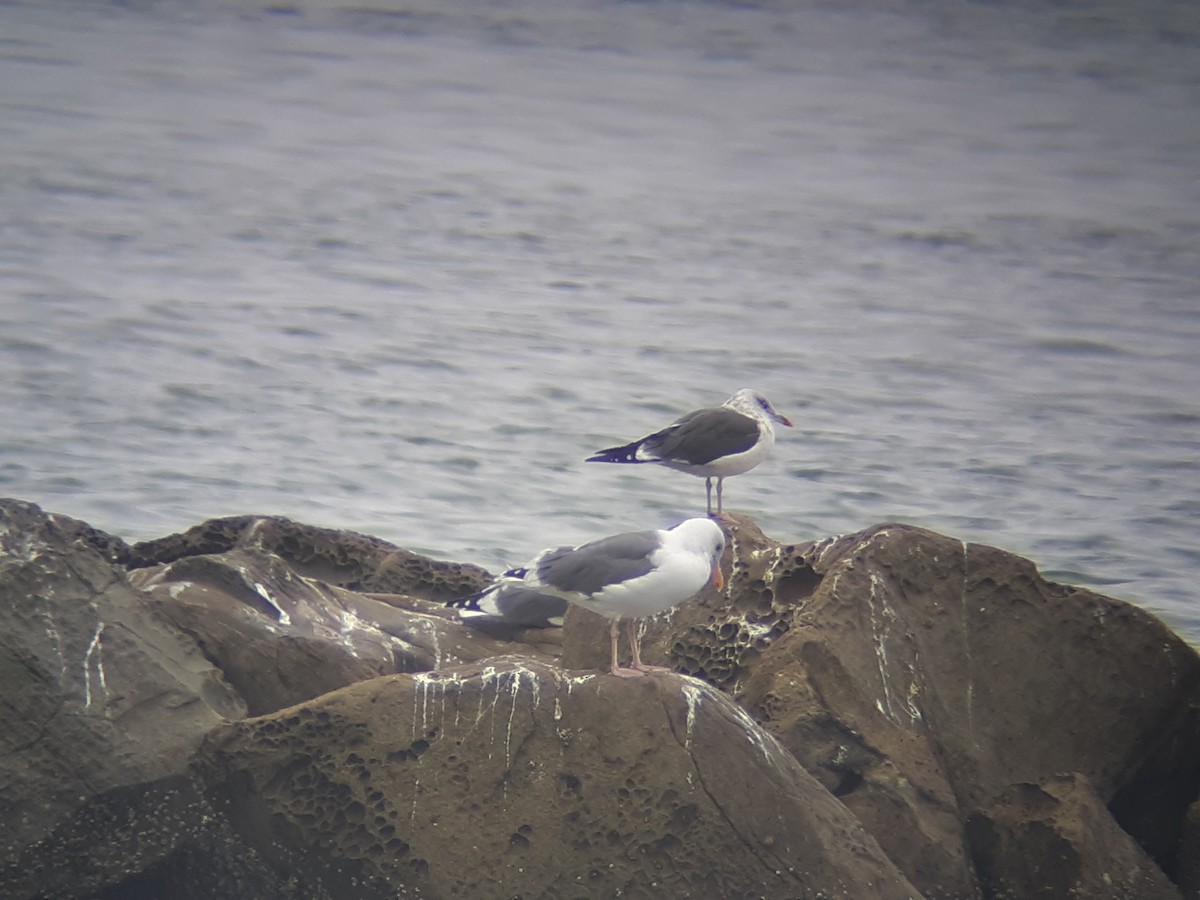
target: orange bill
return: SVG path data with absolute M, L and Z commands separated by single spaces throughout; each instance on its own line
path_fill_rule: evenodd
M 725 580 L 719 565 L 713 567 L 712 583 L 715 588 L 719 591 L 724 589 Z

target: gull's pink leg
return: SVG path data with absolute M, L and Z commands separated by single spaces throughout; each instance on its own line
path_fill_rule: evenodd
M 612 651 L 611 673 L 621 677 L 632 677 L 639 676 L 643 673 L 637 668 L 623 668 L 619 665 L 618 656 L 619 619 L 613 617 L 610 630 Z M 637 660 L 636 654 L 637 652 L 635 644 L 635 663 Z
M 637 637 L 635 622 L 631 619 L 627 621 L 627 630 L 632 652 L 632 669 L 642 672 L 657 671 L 672 671 L 667 667 L 651 665 L 643 663 L 640 657 L 639 643 Z

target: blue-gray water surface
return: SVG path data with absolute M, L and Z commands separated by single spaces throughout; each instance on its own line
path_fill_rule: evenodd
M 889 1 L 751 6 L 695 2 L 197 2 L 185 3 L 5 2 L 0 14 L 0 490 L 137 541 L 218 516 L 257 512 L 368 532 L 420 552 L 497 569 L 548 545 L 670 523 L 703 510 L 703 481 L 654 467 L 584 465 L 583 457 L 752 385 L 797 422 L 760 468 L 726 482 L 726 507 L 753 515 L 769 535 L 796 542 L 898 519 L 1029 555 L 1047 576 L 1139 602 L 1200 644 L 1200 541 L 1200 7 L 1191 0 L 1062 4 Z

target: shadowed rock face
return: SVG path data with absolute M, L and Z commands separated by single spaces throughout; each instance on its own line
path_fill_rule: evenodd
M 1180 893 L 1142 849 L 1120 829 L 1086 778 L 1075 773 L 1050 777 L 1041 784 L 1017 783 L 1004 790 L 993 804 L 972 814 L 966 824 L 980 878 L 988 894 L 997 897 L 1052 898 L 1072 896 L 1091 897 L 1126 897 L 1147 900 L 1178 898 Z
M 643 656 L 685 672 L 625 680 L 608 676 L 608 621 L 573 608 L 564 627 L 489 635 L 463 627 L 443 599 L 472 593 L 488 580 L 483 569 L 425 559 L 368 537 L 253 516 L 219 520 L 137 547 L 29 504 L 0 499 L 0 897 L 287 898 L 495 896 L 554 897 L 628 896 L 901 897 L 1167 897 L 1200 894 L 1194 850 L 1200 830 L 1200 659 L 1153 617 L 1120 601 L 1043 581 L 1027 560 L 904 525 L 887 525 L 816 543 L 784 545 L 763 536 L 749 519 L 727 516 L 726 593 L 708 592 L 645 624 Z
M 224 719 L 244 716 L 246 706 L 195 644 L 160 617 L 152 600 L 130 586 L 119 569 L 69 520 L 58 521 L 31 504 L 0 502 L 0 762 L 0 896 L 81 896 L 90 887 L 118 880 L 128 872 L 128 857 L 84 858 L 72 873 L 62 862 L 63 849 L 87 845 L 94 836 L 93 823 L 133 822 L 143 818 L 136 810 L 161 804 L 173 789 L 170 783 L 207 733 Z M 164 832 L 146 841 L 139 851 L 146 862 L 168 852 L 179 838 Z

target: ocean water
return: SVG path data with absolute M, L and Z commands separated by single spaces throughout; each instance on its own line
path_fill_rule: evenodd
M 589 452 L 642 435 L 747 385 L 761 389 L 797 426 L 782 430 L 772 459 L 726 484 L 726 508 L 750 514 L 774 537 L 800 542 L 896 519 L 1029 555 L 1047 576 L 1141 603 L 1200 644 L 1200 6 L 1189 0 L 1056 4 L 863 0 L 846 4 L 657 2 L 30 2 L 0 3 L 0 491 L 137 541 L 186 528 L 208 517 L 257 512 L 368 532 L 422 553 L 499 569 L 549 545 L 670 523 L 704 511 L 704 481 L 659 468 L 583 465 Z

